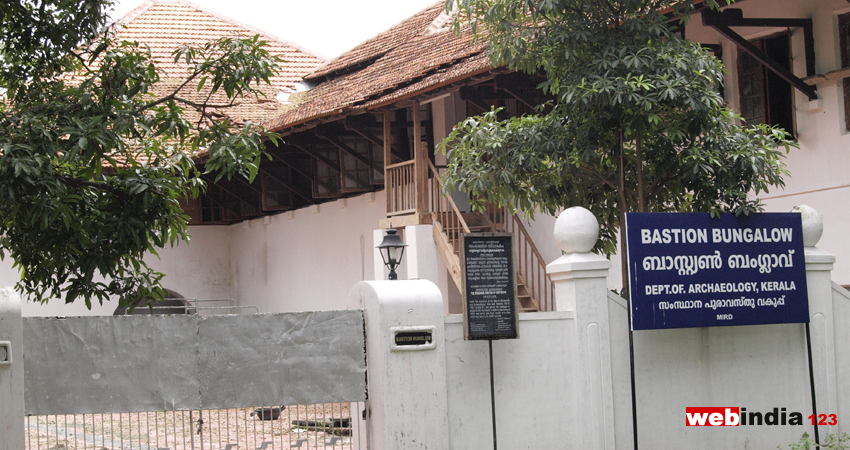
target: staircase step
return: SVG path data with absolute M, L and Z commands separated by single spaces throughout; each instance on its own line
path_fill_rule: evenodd
M 456 228 L 449 233 L 456 239 L 452 240 L 434 215 L 435 231 L 435 237 L 438 241 L 438 248 L 453 280 L 459 289 L 462 284 L 462 271 L 460 253 L 460 243 Z M 516 285 L 518 308 L 519 312 L 536 312 L 540 311 L 539 303 L 531 294 L 529 287 L 525 285 L 520 274 L 517 275 Z M 463 219 L 472 233 L 495 232 L 496 226 L 487 215 L 479 213 L 462 213 Z
M 462 217 L 470 229 L 471 232 L 493 232 L 493 224 L 485 214 L 477 213 L 461 213 Z
M 539 311 L 539 307 L 529 294 L 518 294 L 518 301 L 520 305 L 520 312 L 535 312 Z

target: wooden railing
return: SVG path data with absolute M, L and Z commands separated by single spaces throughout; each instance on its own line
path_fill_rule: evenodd
M 460 290 L 462 272 L 460 266 L 460 260 L 458 254 L 461 245 L 460 241 L 462 233 L 469 233 L 470 229 L 453 199 L 444 192 L 443 185 L 439 174 L 432 162 L 428 161 L 430 184 L 430 208 L 434 230 L 434 236 L 439 249 L 444 255 L 450 273 Z
M 515 247 L 518 283 L 523 285 L 540 311 L 554 311 L 554 284 L 546 273 L 546 264 L 524 226 L 519 218 L 509 212 L 507 208 L 491 207 L 486 215 L 487 231 L 492 224 L 492 231 L 507 232 L 516 235 Z M 429 199 L 435 240 L 450 273 L 459 289 L 461 285 L 462 272 L 459 257 L 461 234 L 470 232 L 471 228 L 452 198 L 444 192 L 442 180 L 435 166 L 429 160 Z M 485 228 L 477 225 L 476 229 Z
M 513 233 L 516 237 L 516 253 L 517 275 L 528 290 L 532 297 L 538 304 L 540 311 L 554 311 L 554 284 L 546 272 L 546 263 L 538 251 L 521 220 L 515 215 L 510 213 L 507 208 L 495 206 L 488 209 L 488 214 L 495 227 L 496 231 Z
M 387 216 L 399 215 L 412 213 L 416 211 L 416 184 L 414 168 L 414 160 L 403 162 L 386 166 L 386 181 L 385 179 L 387 206 Z

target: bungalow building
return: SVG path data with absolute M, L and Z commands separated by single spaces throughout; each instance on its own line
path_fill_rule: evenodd
M 374 249 L 380 241 L 382 228 L 399 228 L 408 246 L 400 277 L 431 279 L 442 289 L 446 313 L 460 313 L 458 240 L 461 232 L 508 231 L 517 235 L 520 300 L 523 311 L 552 309 L 551 281 L 545 276 L 545 264 L 561 255 L 552 237 L 553 217 L 538 215 L 531 221 L 496 208 L 484 214 L 471 213 L 463 194 L 443 195 L 440 176 L 446 160 L 436 147 L 459 120 L 500 105 L 508 115 L 521 115 L 547 99 L 535 88 L 543 78 L 491 66 L 484 42 L 474 40 L 468 27 L 457 34 L 450 29 L 451 19 L 440 2 L 346 53 L 307 72 L 282 97 L 291 107 L 267 119 L 265 127 L 284 136 L 279 146 L 267 145 L 271 160 L 263 161 L 258 178 L 252 185 L 237 179 L 212 185 L 203 196 L 184 205 L 191 218 L 192 241 L 163 251 L 150 265 L 166 273 L 165 286 L 189 298 L 229 298 L 265 313 L 349 308 L 348 291 L 356 282 L 382 276 L 382 264 Z M 762 195 L 768 211 L 786 211 L 796 204 L 808 204 L 824 214 L 825 232 L 818 246 L 838 257 L 833 276 L 835 281 L 850 286 L 850 239 L 840 224 L 850 221 L 850 214 L 839 200 L 850 191 L 850 89 L 850 13 L 850 2 L 842 0 L 742 0 L 718 13 L 700 9 L 682 29 L 685 38 L 708 46 L 728 67 L 724 98 L 749 121 L 781 125 L 793 134 L 800 146 L 787 156 L 790 173 L 785 188 Z M 620 286 L 618 271 L 610 271 L 611 289 Z

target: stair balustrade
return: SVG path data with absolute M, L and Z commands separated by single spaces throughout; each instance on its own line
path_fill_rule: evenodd
M 387 216 L 392 216 L 408 214 L 416 212 L 416 189 L 414 165 L 414 161 L 411 160 L 386 166 L 385 185 L 386 189 L 387 209 Z
M 513 233 L 516 237 L 516 253 L 517 275 L 520 279 L 519 283 L 524 284 L 530 296 L 537 304 L 540 311 L 551 311 L 555 310 L 554 299 L 554 284 L 546 272 L 546 263 L 530 236 L 521 219 L 504 207 L 493 206 L 488 209 L 488 215 L 493 223 L 495 231 Z
M 435 239 L 449 271 L 458 289 L 462 286 L 462 273 L 459 255 L 461 234 L 471 232 L 469 227 L 454 201 L 445 191 L 440 175 L 432 162 L 428 161 L 430 184 L 430 207 Z
M 546 272 L 546 263 L 539 252 L 522 222 L 516 215 L 510 213 L 507 208 L 491 207 L 485 215 L 476 215 L 480 218 L 472 226 L 465 216 L 472 220 L 475 215 L 461 213 L 454 201 L 444 190 L 444 186 L 439 173 L 433 164 L 429 160 L 430 196 L 430 208 L 436 241 L 451 275 L 460 290 L 462 283 L 462 274 L 459 255 L 461 234 L 474 231 L 491 232 L 507 232 L 516 235 L 516 245 L 514 250 L 516 258 L 518 296 L 523 311 L 554 311 L 554 285 Z

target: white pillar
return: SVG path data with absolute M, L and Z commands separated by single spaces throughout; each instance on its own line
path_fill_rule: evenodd
M 404 258 L 407 264 L 407 279 L 412 279 L 428 280 L 433 282 L 439 286 L 439 266 L 438 261 L 440 257 L 433 234 L 433 225 L 414 225 L 405 227 L 405 243 L 408 244 Z
M 565 254 L 547 266 L 547 272 L 554 282 L 556 311 L 574 311 L 576 356 L 574 378 L 576 401 L 572 406 L 578 412 L 579 423 L 575 424 L 577 448 L 592 449 L 615 449 L 614 409 L 608 309 L 607 276 L 611 263 L 604 257 L 590 253 L 598 237 L 598 223 L 592 213 L 583 208 L 574 207 L 561 212 L 555 224 L 555 239 Z
M 800 212 L 802 216 L 803 232 L 803 240 L 805 248 L 806 278 L 809 305 L 812 360 L 817 409 L 818 414 L 838 414 L 837 376 L 835 354 L 836 350 L 833 305 L 831 271 L 836 260 L 835 256 L 816 247 L 823 231 L 823 221 L 819 213 L 809 206 L 801 205 L 794 208 L 791 212 Z M 820 437 L 839 432 L 838 426 L 819 426 Z
M 23 350 L 22 322 L 21 315 L 21 297 L 10 287 L 0 288 L 0 450 L 23 450 L 25 445 L 24 420 L 24 375 L 22 354 Z
M 383 229 L 373 230 L 373 260 L 374 280 L 387 280 L 388 271 L 385 266 L 380 252 L 377 246 L 381 244 L 385 233 Z
M 373 450 L 389 450 L 409 448 L 440 450 L 448 450 L 448 426 L 445 336 L 442 318 L 443 307 L 441 294 L 437 286 L 428 281 L 412 280 L 367 281 L 356 284 L 350 295 L 352 302 L 359 302 L 364 310 L 366 329 L 369 405 L 369 441 Z M 415 336 L 430 336 L 429 342 L 417 343 Z

